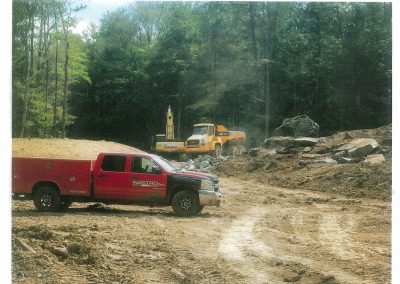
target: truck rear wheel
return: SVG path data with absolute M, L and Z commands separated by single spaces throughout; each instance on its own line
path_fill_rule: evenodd
M 240 145 L 238 146 L 239 150 L 239 155 L 242 156 L 247 152 L 245 147 L 243 146 L 245 145 Z
M 172 206 L 174 211 L 178 216 L 182 216 L 184 217 L 196 215 L 198 213 L 199 213 L 200 204 L 198 195 L 193 191 L 188 190 L 184 190 L 179 192 L 175 194 L 172 200 Z
M 43 186 L 36 191 L 34 195 L 34 204 L 38 211 L 48 212 L 49 211 L 56 211 L 60 206 L 60 197 L 57 191 L 57 190 L 52 187 L 48 186 Z

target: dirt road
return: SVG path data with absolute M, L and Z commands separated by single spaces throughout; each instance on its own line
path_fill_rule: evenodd
M 174 216 L 170 208 L 155 208 L 131 206 L 106 206 L 98 208 L 84 204 L 74 204 L 67 213 L 40 213 L 35 210 L 32 203 L 27 201 L 14 201 L 13 208 L 13 281 L 17 283 L 283 283 L 291 282 L 304 283 L 390 283 L 391 243 L 391 202 L 363 199 L 350 199 L 343 196 L 273 187 L 250 180 L 232 178 L 220 178 L 224 202 L 221 208 L 205 208 L 201 215 L 193 218 L 179 218 Z M 22 248 L 17 239 L 21 240 L 31 247 L 33 251 Z

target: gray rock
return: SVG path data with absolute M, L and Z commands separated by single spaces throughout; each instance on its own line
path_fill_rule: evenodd
M 303 154 L 302 153 L 301 158 L 306 159 L 320 159 L 324 156 L 320 154 Z
M 57 256 L 60 256 L 66 258 L 69 256 L 68 250 L 64 247 L 53 247 L 51 251 L 53 251 L 51 252 Z
M 224 156 L 223 157 L 222 155 L 218 158 L 223 161 L 227 161 L 228 159 L 228 157 Z
M 253 148 L 248 151 L 248 155 L 251 157 L 255 157 L 259 155 L 259 154 L 262 149 L 262 147 L 255 147 L 257 148 Z
M 329 158 L 325 158 L 323 159 L 319 159 L 301 160 L 299 161 L 299 165 L 304 166 L 310 164 L 337 164 L 337 161 L 333 159 Z
M 361 158 L 366 156 L 371 153 L 379 147 L 379 145 L 377 141 L 373 139 L 369 138 L 359 138 L 361 139 L 356 139 L 351 141 L 340 147 L 335 151 L 339 151 L 337 152 L 343 151 L 347 153 L 347 156 L 354 158 Z
M 338 283 L 333 275 L 326 275 L 322 277 L 321 278 L 319 283 L 322 284 L 338 284 L 339 282 Z
M 282 125 L 277 128 L 273 131 L 273 136 L 278 136 L 309 137 L 319 137 L 319 125 L 308 117 L 307 115 L 301 115 L 293 118 L 286 118 L 282 123 Z
M 202 168 L 206 168 L 210 166 L 210 165 L 209 161 L 205 160 L 204 160 L 200 162 L 199 167 Z
M 332 151 L 332 148 L 325 144 L 318 144 L 313 148 L 313 152 L 317 153 L 318 154 L 324 154 L 328 153 Z
M 363 162 L 368 164 L 375 165 L 380 164 L 385 162 L 385 158 L 384 158 L 383 154 L 375 154 L 371 155 L 368 155 Z
M 338 161 L 339 160 L 343 157 L 346 157 L 347 156 L 347 152 L 345 151 L 341 151 L 334 153 L 332 156 L 333 159 Z
M 349 163 L 356 163 L 360 162 L 360 159 L 358 158 L 343 157 L 339 157 L 337 161 L 340 163 L 346 164 Z
M 278 137 L 272 137 L 264 140 L 262 147 L 267 148 L 277 148 L 281 147 L 285 148 L 300 147 L 311 147 L 318 143 L 318 139 L 313 138 L 309 137 L 305 137 L 295 138 L 286 136 L 280 136 Z
M 295 139 L 295 145 L 298 147 L 311 147 L 318 143 L 318 139 L 309 137 L 300 137 Z
M 346 132 L 345 131 L 344 139 L 346 140 L 355 138 L 350 134 L 351 133 Z
M 279 154 L 296 154 L 302 151 L 303 151 L 304 148 L 302 147 L 282 147 L 284 148 L 280 148 L 276 149 L 276 153 Z

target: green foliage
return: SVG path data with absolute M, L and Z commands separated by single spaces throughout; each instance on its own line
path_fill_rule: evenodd
M 391 123 L 391 10 L 390 3 L 217 2 L 138 2 L 104 15 L 99 27 L 93 26 L 82 35 L 70 35 L 69 89 L 67 129 L 70 137 L 113 140 L 131 144 L 144 146 L 149 136 L 164 131 L 165 112 L 170 104 L 175 114 L 176 133 L 185 138 L 193 123 L 202 122 L 224 123 L 228 128 L 247 130 L 251 146 L 257 144 L 286 117 L 307 114 L 319 124 L 322 136 L 342 129 L 369 128 Z M 55 27 L 54 9 L 61 3 L 68 8 L 72 2 L 44 1 L 16 1 L 13 10 L 13 128 L 16 134 L 20 126 L 19 114 L 23 108 L 25 87 L 30 16 L 34 15 L 36 26 L 34 36 L 34 70 L 35 75 L 31 79 L 26 129 L 29 136 L 56 135 L 61 111 L 65 41 L 60 22 L 58 32 Z M 50 17 L 49 48 L 46 56 L 43 47 L 43 35 L 40 31 L 41 20 Z M 44 63 L 47 56 L 50 63 L 47 96 L 44 88 L 46 69 Z M 56 39 L 59 40 L 58 70 L 55 70 Z M 58 76 L 58 88 L 59 102 L 54 102 L 56 73 Z M 266 108 L 266 98 L 271 106 Z M 74 25 L 73 15 L 69 24 Z M 52 116 L 54 107 L 57 115 Z

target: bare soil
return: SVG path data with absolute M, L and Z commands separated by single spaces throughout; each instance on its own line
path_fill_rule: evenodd
M 13 282 L 18 283 L 391 283 L 391 204 L 388 198 L 381 198 L 377 195 L 368 196 L 375 184 L 368 181 L 373 171 L 363 167 L 354 178 L 367 180 L 357 189 L 365 194 L 358 196 L 347 195 L 345 190 L 328 190 L 341 185 L 344 189 L 348 184 L 339 182 L 336 178 L 323 180 L 319 186 L 290 186 L 295 184 L 285 171 L 270 172 L 259 169 L 249 172 L 239 168 L 240 163 L 245 167 L 246 160 L 234 160 L 233 170 L 221 172 L 220 187 L 224 201 L 220 208 L 206 207 L 199 216 L 187 218 L 177 218 L 169 207 L 156 208 L 133 206 L 88 204 L 74 203 L 68 211 L 56 213 L 38 213 L 30 201 L 14 201 L 12 211 L 12 232 Z M 286 187 L 271 185 L 273 174 L 281 181 L 288 180 Z M 303 175 L 319 172 L 323 176 L 323 169 L 304 169 Z M 349 169 L 337 167 L 333 170 L 332 175 L 339 171 L 346 176 Z M 33 251 L 19 245 L 20 241 L 26 243 Z M 386 175 L 390 165 L 380 169 Z M 77 142 L 74 151 L 79 151 L 81 142 Z
M 41 139 L 37 138 L 27 139 L 15 138 L 12 142 L 12 153 L 13 157 L 35 157 L 69 159 L 95 160 L 100 152 L 109 152 L 114 153 L 119 152 L 124 153 L 129 152 L 133 153 L 144 152 L 136 148 L 121 144 L 102 140 L 102 141 L 81 140 L 69 139 Z

